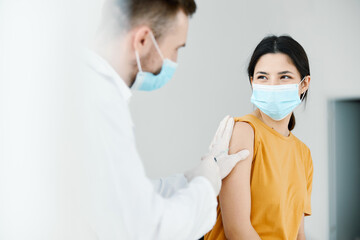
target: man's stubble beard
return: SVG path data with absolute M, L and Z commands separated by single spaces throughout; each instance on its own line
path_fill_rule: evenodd
M 160 66 L 155 72 L 150 71 L 149 69 L 151 69 L 151 66 L 155 64 L 154 60 L 156 57 L 161 58 L 154 48 L 155 51 L 153 51 L 146 56 L 139 60 L 142 68 L 142 71 L 146 72 L 150 72 L 156 75 L 160 73 L 162 67 L 162 63 Z M 132 82 L 130 87 L 132 87 L 132 86 L 135 82 L 137 74 L 139 71 L 138 64 L 137 66 L 136 60 L 132 65 L 134 70 L 133 71 L 131 81 Z

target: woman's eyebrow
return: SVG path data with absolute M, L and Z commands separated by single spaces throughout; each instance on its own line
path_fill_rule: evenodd
M 258 74 L 269 75 L 267 72 L 258 71 L 256 74 Z
M 288 71 L 281 71 L 283 72 L 279 72 L 278 75 L 286 74 L 290 74 L 288 73 L 293 74 L 292 72 Z

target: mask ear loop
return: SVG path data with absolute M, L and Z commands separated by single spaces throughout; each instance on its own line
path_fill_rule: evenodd
M 163 61 L 164 59 L 164 58 L 160 49 L 158 45 L 154 35 L 153 32 L 150 32 L 150 36 L 152 40 L 157 51 L 162 59 Z
M 301 98 L 301 103 L 303 101 L 305 97 L 305 92 L 306 94 L 307 90 L 303 93 L 302 94 L 303 96 Z M 299 86 L 301 86 L 301 83 L 305 80 L 306 76 L 300 81 Z
M 162 59 L 164 60 L 164 58 L 159 47 L 155 38 L 151 30 L 150 35 L 150 36 L 152 40 L 157 51 Z M 142 72 L 142 68 L 141 66 L 139 54 L 137 50 L 135 50 L 135 54 L 138 68 L 140 72 Z
M 142 71 L 142 66 L 141 68 L 140 58 L 137 50 L 135 50 L 135 54 L 138 68 L 141 73 Z

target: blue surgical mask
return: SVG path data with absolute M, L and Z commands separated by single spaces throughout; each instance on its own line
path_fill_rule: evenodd
M 253 93 L 251 98 L 251 102 L 264 113 L 270 117 L 274 120 L 279 121 L 283 119 L 293 111 L 302 101 L 299 96 L 299 87 L 302 82 L 305 78 L 303 78 L 301 82 L 297 84 L 277 85 L 269 85 L 253 84 Z
M 150 34 L 156 49 L 158 52 L 163 61 L 163 64 L 160 73 L 156 75 L 150 72 L 143 72 L 142 69 L 139 55 L 137 51 L 135 51 L 136 58 L 139 71 L 137 74 L 135 81 L 132 87 L 132 89 L 137 90 L 148 91 L 152 91 L 160 88 L 164 86 L 173 76 L 177 67 L 177 63 L 174 62 L 168 59 L 164 59 L 164 58 L 156 41 L 154 36 L 151 32 Z

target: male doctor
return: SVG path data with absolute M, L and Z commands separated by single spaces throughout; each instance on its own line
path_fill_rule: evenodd
M 210 146 L 209 153 L 204 156 L 197 167 L 183 174 L 152 181 L 147 178 L 136 148 L 133 130 L 133 125 L 128 108 L 128 103 L 133 90 L 152 91 L 160 88 L 170 80 L 176 68 L 178 50 L 186 45 L 189 18 L 196 10 L 195 0 L 110 0 L 105 3 L 101 26 L 93 47 L 87 52 L 85 76 L 83 78 L 83 114 L 86 119 L 84 124 L 87 140 L 85 144 L 88 154 L 86 161 L 87 189 L 87 202 L 84 206 L 84 217 L 95 238 L 112 240 L 145 239 L 164 240 L 183 239 L 187 240 L 198 239 L 211 229 L 216 220 L 217 197 L 221 187 L 221 180 L 228 175 L 236 164 L 248 157 L 248 151 L 244 150 L 234 155 L 228 155 L 228 148 L 234 123 L 233 118 L 228 116 L 222 121 Z

